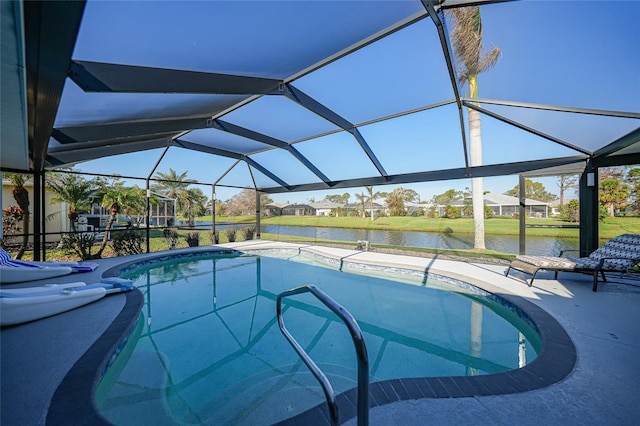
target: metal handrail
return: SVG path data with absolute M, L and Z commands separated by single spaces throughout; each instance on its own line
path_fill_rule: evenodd
M 329 381 L 325 375 L 294 338 L 285 327 L 282 312 L 281 302 L 284 297 L 300 294 L 308 292 L 312 294 L 339 317 L 348 328 L 356 349 L 358 361 L 358 402 L 357 406 L 358 426 L 367 426 L 369 414 L 368 407 L 369 368 L 368 355 L 363 335 L 354 317 L 343 307 L 314 285 L 306 285 L 282 292 L 277 297 L 276 313 L 280 330 L 322 386 L 329 408 L 332 425 L 339 425 L 339 414 L 334 391 Z

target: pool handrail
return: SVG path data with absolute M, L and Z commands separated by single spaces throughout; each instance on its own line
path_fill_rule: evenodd
M 358 360 L 358 401 L 357 406 L 358 426 L 368 426 L 369 410 L 368 403 L 369 381 L 369 361 L 363 334 L 352 314 L 321 290 L 313 285 L 304 285 L 280 293 L 277 297 L 276 311 L 278 323 L 281 331 L 321 385 L 325 394 L 330 413 L 332 425 L 339 425 L 338 407 L 333 389 L 329 381 L 325 375 L 285 327 L 282 312 L 281 300 L 285 297 L 309 292 L 313 295 L 338 316 L 346 324 L 354 343 Z

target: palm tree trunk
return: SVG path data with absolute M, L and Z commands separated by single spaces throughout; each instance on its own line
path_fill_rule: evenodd
M 95 255 L 95 258 L 101 258 L 101 256 L 108 242 L 109 231 L 111 230 L 112 226 L 115 221 L 117 215 L 117 211 L 113 209 L 112 210 L 109 219 L 106 226 L 104 230 L 104 234 L 102 242 L 99 249 Z
M 484 205 L 483 198 L 484 194 L 483 185 L 483 179 L 475 176 L 472 180 L 472 199 L 474 223 L 474 249 L 485 249 L 484 214 Z M 472 109 L 468 109 L 470 140 L 470 162 L 472 167 L 482 165 L 482 145 L 481 132 L 480 113 Z M 473 97 L 477 97 L 477 81 L 475 77 L 469 79 L 470 91 Z
M 22 226 L 23 237 L 21 246 L 16 256 L 16 259 L 21 259 L 23 255 L 26 250 L 28 244 L 29 232 L 29 219 L 30 221 L 29 209 L 30 203 L 29 198 L 29 194 L 25 187 L 21 185 L 14 187 L 12 192 L 13 196 L 17 203 L 19 208 L 23 211 Z
M 28 235 L 29 228 L 30 216 L 28 208 L 25 210 L 23 210 L 23 216 L 22 227 L 23 237 L 21 247 L 16 255 L 16 259 L 21 259 L 25 252 L 28 245 L 29 233 Z

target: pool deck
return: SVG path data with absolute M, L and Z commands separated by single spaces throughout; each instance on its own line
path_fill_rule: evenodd
M 501 294 L 520 297 L 538 306 L 555 318 L 569 335 L 577 353 L 575 368 L 561 381 L 545 387 L 525 392 L 485 396 L 411 399 L 390 403 L 370 409 L 370 425 L 464 424 L 499 425 L 517 424 L 522 425 L 636 425 L 640 416 L 639 392 L 640 383 L 640 279 L 629 280 L 619 276 L 611 276 L 606 283 L 600 283 L 598 293 L 591 292 L 591 276 L 579 274 L 561 273 L 555 281 L 552 272 L 540 272 L 531 288 L 524 283 L 525 275 L 517 272 L 505 278 L 505 266 L 418 257 L 259 240 L 221 245 L 240 250 L 258 250 L 274 248 L 294 248 L 337 260 L 387 267 L 398 267 L 465 278 L 470 282 L 487 282 Z M 125 325 L 115 321 L 135 296 L 116 294 L 72 311 L 34 322 L 2 328 L 0 334 L 0 425 L 100 424 L 102 419 L 88 418 L 86 409 L 78 406 L 77 396 L 90 392 L 91 381 L 78 374 L 89 365 L 95 369 L 100 354 L 113 346 L 113 340 Z M 96 282 L 112 267 L 125 261 L 146 257 L 141 255 L 117 259 L 102 259 L 96 271 L 34 282 L 1 286 L 7 288 L 79 281 Z M 352 418 L 343 424 L 356 425 L 358 419 Z

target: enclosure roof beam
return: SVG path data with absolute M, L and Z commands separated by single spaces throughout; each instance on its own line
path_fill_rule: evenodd
M 325 183 L 329 183 L 330 181 L 319 169 L 302 154 L 287 142 L 251 130 L 222 120 L 213 120 L 213 127 L 219 130 L 227 132 L 249 139 L 253 140 L 272 146 L 286 150 Z
M 518 122 L 510 119 L 481 107 L 472 102 L 463 101 L 464 105 L 469 108 L 480 112 L 498 120 L 548 140 L 586 155 L 590 155 L 592 152 L 542 132 Z
M 550 111 L 559 112 L 574 113 L 603 116 L 625 118 L 631 118 L 640 119 L 640 113 L 636 113 L 627 111 L 617 111 L 597 109 L 561 106 L 557 106 L 544 104 L 525 102 L 488 99 L 463 97 L 462 100 L 465 104 L 465 105 L 471 102 L 482 104 L 489 104 L 514 107 L 526 108 Z
M 81 151 L 85 149 L 103 146 L 114 146 L 134 142 L 140 142 L 157 140 L 162 139 L 168 141 L 180 136 L 183 132 L 166 132 L 164 133 L 159 133 L 151 135 L 146 135 L 126 137 L 116 139 L 102 140 L 93 140 L 85 142 L 68 142 L 50 148 L 48 153 L 57 153 L 73 151 Z
M 467 147 L 465 125 L 459 88 L 457 78 L 457 74 L 450 47 L 450 43 L 447 32 L 445 29 L 443 19 L 443 13 L 436 11 L 434 1 L 422 0 L 423 7 L 425 8 L 436 27 L 448 72 L 450 81 L 458 110 L 458 117 L 460 125 L 463 154 L 467 171 L 469 174 L 469 156 L 467 151 Z
M 247 156 L 245 156 L 244 159 L 248 164 L 256 169 L 286 189 L 290 188 L 290 185 L 270 171 L 258 163 L 254 160 Z M 257 190 L 257 185 L 256 188 Z
M 288 98 L 314 113 L 327 120 L 353 135 L 358 143 L 374 165 L 382 177 L 386 177 L 387 173 L 380 162 L 356 127 L 347 120 L 292 85 L 290 84 L 284 84 L 284 95 Z
M 27 125 L 29 140 L 29 148 L 32 168 L 37 171 L 44 169 L 50 137 L 58 110 L 63 89 L 85 6 L 85 1 L 64 2 L 60 1 L 21 1 L 24 9 L 25 52 L 27 96 Z
M 276 94 L 281 81 L 273 79 L 225 74 L 157 68 L 85 61 L 73 61 L 69 71 L 69 77 L 81 88 L 86 92 L 157 93 L 225 94 L 245 95 L 264 94 Z
M 180 139 L 176 139 L 175 142 L 176 145 L 184 148 L 207 153 L 244 161 L 267 176 L 275 182 L 281 185 L 286 189 L 288 189 L 290 185 L 288 184 L 273 173 L 246 155 L 199 144 Z
M 376 177 L 349 179 L 333 183 L 332 188 L 346 188 L 392 184 L 400 184 L 467 179 L 471 177 L 487 177 L 516 175 L 520 173 L 583 162 L 587 159 L 585 155 L 559 158 L 520 162 L 489 165 L 473 167 L 469 169 L 465 168 L 409 173 L 405 174 L 391 175 L 386 179 L 382 177 Z M 324 189 L 322 185 L 315 183 L 309 184 L 291 185 L 287 191 L 296 192 L 318 190 Z M 259 188 L 263 193 L 277 193 L 288 192 L 279 187 Z
M 161 139 L 139 141 L 108 145 L 97 144 L 87 148 L 77 149 L 50 150 L 46 158 L 46 165 L 49 167 L 56 167 L 70 165 L 76 163 L 115 155 L 124 154 L 165 147 L 171 138 L 159 138 Z
M 209 116 L 197 118 L 162 119 L 96 124 L 61 127 L 53 129 L 52 135 L 56 140 L 62 144 L 69 144 L 81 142 L 96 141 L 108 141 L 137 136 L 153 138 L 155 135 L 170 132 L 179 132 L 210 127 L 210 120 Z
M 204 145 L 188 141 L 181 139 L 176 139 L 175 142 L 176 146 L 179 146 L 183 148 L 201 152 L 207 153 L 224 157 L 243 160 L 245 158 L 244 154 L 234 152 Z
M 615 154 L 640 142 L 640 127 L 639 127 L 606 146 L 594 152 L 593 157 L 594 163 L 597 163 L 605 158 Z M 636 164 L 640 161 L 640 153 L 631 154 L 627 165 Z

